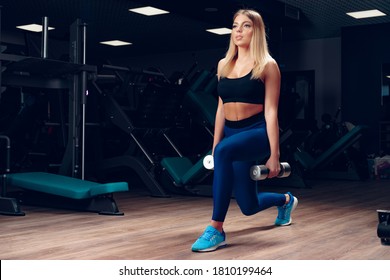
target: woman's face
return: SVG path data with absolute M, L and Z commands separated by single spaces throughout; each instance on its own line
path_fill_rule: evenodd
M 251 40 L 253 32 L 253 22 L 246 16 L 242 14 L 239 14 L 234 20 L 232 28 L 232 38 L 235 45 L 239 47 L 249 47 Z

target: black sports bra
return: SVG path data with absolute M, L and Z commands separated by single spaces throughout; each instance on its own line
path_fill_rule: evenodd
M 242 77 L 238 78 L 221 78 L 219 81 L 217 90 L 219 95 L 224 103 L 235 102 L 239 102 L 255 104 L 264 104 L 265 94 L 265 86 L 261 79 L 250 79 L 252 72 L 251 72 L 246 75 Z

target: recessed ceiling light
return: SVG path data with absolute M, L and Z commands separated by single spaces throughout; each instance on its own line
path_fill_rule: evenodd
M 390 79 L 390 75 L 386 76 L 386 77 Z
M 170 12 L 163 10 L 149 6 L 147 6 L 145 7 L 130 9 L 129 10 L 129 11 L 141 14 L 148 16 L 151 16 L 165 14 Z
M 30 24 L 26 25 L 17 26 L 15 27 L 23 30 L 25 30 L 35 32 L 42 32 L 42 25 L 36 24 Z M 48 27 L 48 30 L 52 30 L 56 28 L 53 27 Z
M 221 35 L 231 34 L 231 29 L 227 28 L 217 28 L 213 29 L 207 29 L 206 31 L 216 34 Z
M 386 14 L 376 9 L 372 9 L 374 10 L 368 10 L 364 11 L 352 12 L 346 14 L 357 19 L 366 18 L 372 17 L 385 16 Z
M 110 41 L 104 41 L 99 43 L 112 46 L 119 46 L 132 45 L 132 43 L 119 40 L 112 40 Z

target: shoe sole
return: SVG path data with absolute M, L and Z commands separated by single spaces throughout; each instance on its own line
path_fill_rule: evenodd
M 211 252 L 216 250 L 227 246 L 227 243 L 224 241 L 215 246 L 209 248 L 198 250 L 191 250 L 194 252 Z
M 289 222 L 282 224 L 274 224 L 277 226 L 287 226 L 291 225 L 292 221 L 291 215 L 293 211 L 294 211 L 298 204 L 298 200 L 295 196 L 294 198 L 294 201 L 293 206 L 290 213 L 290 218 Z

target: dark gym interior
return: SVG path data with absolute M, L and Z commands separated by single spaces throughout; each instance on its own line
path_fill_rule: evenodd
M 212 171 L 205 169 L 201 163 L 212 147 L 215 112 L 217 105 L 217 88 L 216 66 L 227 50 L 230 34 L 218 35 L 205 30 L 230 27 L 233 14 L 238 8 L 254 8 L 261 13 L 265 21 L 271 54 L 279 64 L 282 76 L 279 109 L 281 161 L 290 162 L 292 172 L 288 178 L 263 180 L 267 187 L 291 188 L 316 192 L 316 184 L 371 184 L 378 181 L 386 183 L 390 178 L 390 2 L 385 0 L 365 1 L 302 1 L 298 0 L 246 1 L 215 0 L 211 1 L 46 0 L 0 0 L 0 172 L 1 176 L 0 213 L 6 216 L 29 216 L 30 205 L 51 209 L 63 209 L 117 216 L 130 215 L 116 198 L 135 190 L 157 199 L 178 199 L 209 198 L 211 194 Z M 373 232 L 380 228 L 385 233 L 379 236 L 383 245 L 389 243 L 389 214 L 381 212 L 379 220 L 375 217 Z M 377 8 L 386 15 L 356 20 L 345 13 Z M 130 11 L 143 6 L 150 6 L 170 12 L 154 16 L 146 16 Z M 29 24 L 42 25 L 39 33 L 17 28 Z M 111 46 L 101 43 L 114 40 L 128 42 L 122 46 Z M 383 210 L 390 209 L 390 197 L 384 200 Z M 388 255 L 372 257 L 385 259 Z

